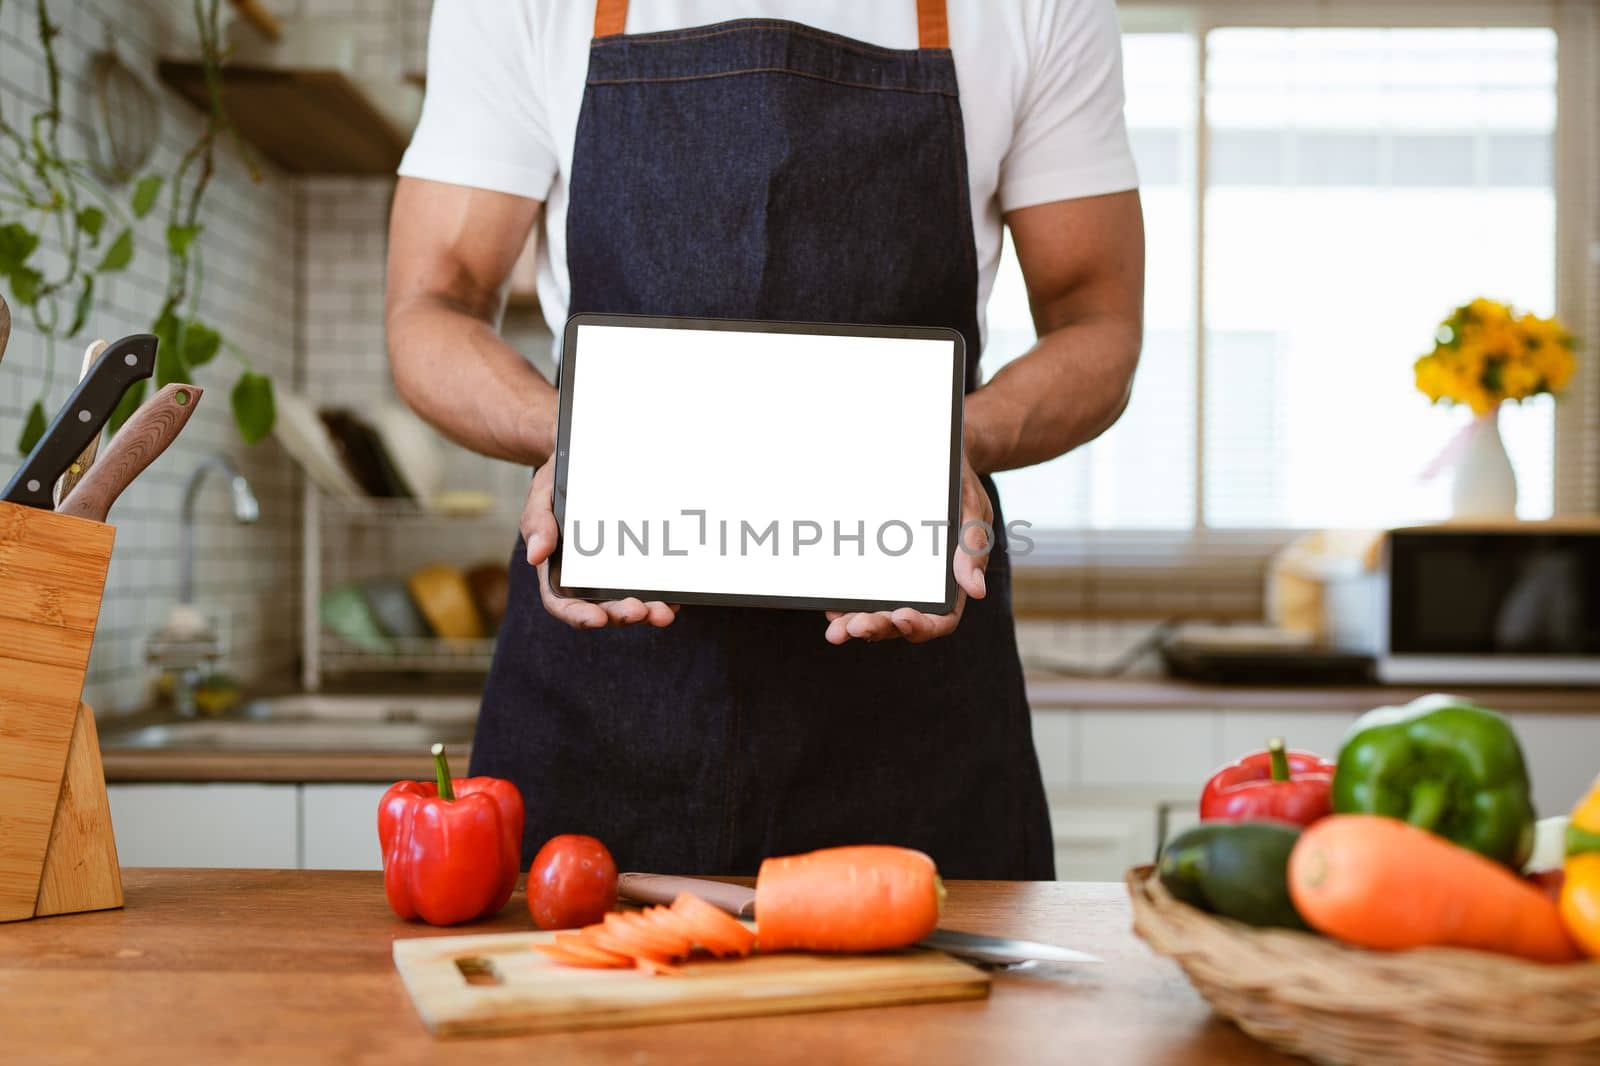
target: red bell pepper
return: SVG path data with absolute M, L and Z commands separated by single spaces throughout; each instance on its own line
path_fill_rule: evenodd
M 405 920 L 419 917 L 432 925 L 449 925 L 491 914 L 506 906 L 520 872 L 520 848 L 525 814 L 522 796 L 511 781 L 488 777 L 450 778 L 442 744 L 432 746 L 437 782 L 402 781 L 389 788 L 380 801 L 378 827 L 383 853 L 385 889 L 390 907 Z
M 1285 750 L 1283 737 L 1270 739 L 1267 750 L 1250 754 L 1215 773 L 1205 785 L 1200 800 L 1201 820 L 1248 821 L 1270 819 L 1305 826 L 1331 813 L 1330 793 L 1335 765 L 1310 752 Z

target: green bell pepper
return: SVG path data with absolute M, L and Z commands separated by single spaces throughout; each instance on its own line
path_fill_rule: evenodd
M 1335 812 L 1381 814 L 1406 821 L 1519 871 L 1533 848 L 1535 817 L 1528 776 L 1520 746 L 1507 720 L 1496 712 L 1458 698 L 1436 695 L 1421 698 L 1403 707 L 1383 707 L 1367 713 L 1354 724 L 1340 749 L 1332 789 L 1332 804 Z

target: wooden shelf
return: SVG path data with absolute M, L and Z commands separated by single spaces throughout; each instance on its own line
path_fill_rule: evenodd
M 229 65 L 223 69 L 224 103 L 241 135 L 264 155 L 285 170 L 297 174 L 394 174 L 409 140 L 409 132 L 396 128 L 345 72 L 329 69 L 282 69 Z M 162 59 L 158 66 L 161 79 L 203 111 L 209 107 L 203 66 L 197 61 Z

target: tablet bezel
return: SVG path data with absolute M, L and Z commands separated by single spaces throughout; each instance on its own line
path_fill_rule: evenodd
M 953 612 L 958 596 L 952 567 L 959 525 L 966 360 L 964 336 L 952 328 L 867 325 L 809 322 L 587 313 L 573 314 L 564 325 L 557 385 L 559 394 L 558 424 L 552 504 L 558 528 L 558 544 L 550 560 L 550 585 L 558 596 L 603 602 L 628 597 L 686 605 L 854 611 L 883 611 L 907 607 L 935 615 Z M 577 340 L 579 327 L 583 325 L 848 337 L 872 337 L 921 340 L 945 340 L 953 343 L 951 375 L 951 421 L 945 557 L 945 592 L 943 601 L 903 603 L 872 599 L 841 599 L 754 594 L 677 592 L 563 586 L 560 577 L 574 380 L 581 360 Z

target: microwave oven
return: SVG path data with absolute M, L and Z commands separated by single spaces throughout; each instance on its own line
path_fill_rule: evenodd
M 1579 685 L 1600 684 L 1600 521 L 1555 520 L 1546 522 L 1453 523 L 1391 530 L 1385 535 L 1375 568 L 1328 583 L 1324 591 L 1324 622 L 1333 645 L 1373 656 L 1380 681 L 1398 684 L 1456 684 Z

